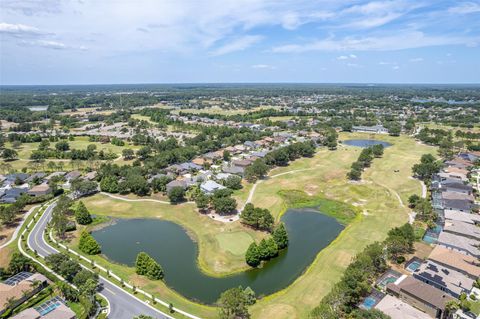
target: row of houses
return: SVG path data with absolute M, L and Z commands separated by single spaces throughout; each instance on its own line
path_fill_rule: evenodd
M 246 169 L 249 166 L 256 160 L 265 157 L 270 151 L 287 145 L 295 140 L 304 139 L 304 137 L 300 137 L 289 133 L 283 133 L 270 137 L 265 137 L 257 141 L 247 141 L 242 144 L 226 147 L 216 151 L 203 154 L 195 158 L 190 162 L 172 165 L 166 168 L 166 175 L 174 179 L 166 185 L 168 192 L 175 187 L 181 187 L 186 189 L 191 186 L 199 184 L 202 191 L 208 194 L 213 194 L 216 190 L 226 188 L 221 184 L 232 175 L 243 177 Z M 224 152 L 227 151 L 232 157 L 228 160 L 224 160 Z M 162 174 L 151 177 L 151 180 L 162 175 Z
M 69 189 L 72 181 L 80 177 L 91 180 L 95 178 L 94 172 L 87 173 L 83 177 L 81 172 L 75 170 L 68 172 L 55 172 L 48 175 L 43 172 L 39 172 L 31 174 L 23 173 L 14 173 L 6 175 L 0 175 L 0 203 L 15 203 L 19 197 L 25 194 L 34 197 L 44 196 L 49 194 L 53 191 L 49 184 L 50 180 L 55 177 L 60 177 L 63 181 L 62 188 Z
M 376 290 L 360 304 L 360 308 L 369 309 L 374 308 L 383 312 L 393 319 L 427 319 L 436 318 L 473 319 L 478 317 L 471 312 L 460 309 L 452 311 L 448 308 L 449 303 L 456 301 L 463 295 L 473 301 L 480 299 L 480 291 L 476 283 L 480 276 L 480 217 L 475 199 L 474 188 L 469 183 L 470 173 L 478 157 L 462 154 L 447 162 L 441 172 L 435 175 L 431 186 L 432 196 L 432 204 L 439 217 L 435 229 L 428 231 L 423 240 L 434 247 L 425 259 L 414 257 L 406 263 L 403 273 L 390 270 L 377 281 Z

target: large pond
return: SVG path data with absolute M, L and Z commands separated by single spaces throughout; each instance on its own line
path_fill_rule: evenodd
M 285 224 L 289 235 L 290 246 L 277 257 L 265 264 L 263 268 L 250 270 L 226 277 L 217 278 L 206 275 L 197 266 L 198 246 L 188 235 L 182 227 L 172 222 L 156 219 L 120 219 L 115 223 L 100 230 L 93 232 L 93 236 L 102 245 L 102 253 L 111 260 L 120 263 L 133 266 L 138 253 L 142 251 L 146 252 L 161 264 L 165 272 L 165 280 L 168 285 L 183 295 L 191 299 L 210 304 L 215 302 L 223 291 L 236 286 L 250 287 L 256 292 L 257 296 L 270 294 L 288 286 L 302 273 L 315 258 L 318 253 L 337 237 L 344 227 L 333 218 L 326 216 L 311 208 L 303 209 L 290 209 L 283 215 L 282 220 Z
M 384 146 L 384 147 L 388 147 L 393 145 L 389 143 L 384 141 L 367 139 L 351 139 L 349 140 L 344 140 L 342 143 L 346 145 L 360 147 L 364 148 L 380 144 Z

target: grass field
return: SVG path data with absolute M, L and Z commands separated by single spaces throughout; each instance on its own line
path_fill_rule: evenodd
M 402 224 L 408 220 L 408 209 L 404 204 L 412 193 L 421 194 L 420 182 L 411 178 L 411 168 L 424 153 L 436 153 L 434 148 L 417 143 L 412 139 L 404 136 L 396 138 L 382 135 L 374 137 L 393 143 L 385 152 L 383 158 L 374 160 L 372 166 L 365 171 L 361 182 L 348 182 L 345 176 L 352 162 L 356 160 L 362 149 L 340 145 L 337 151 L 320 150 L 313 158 L 297 160 L 287 167 L 272 169 L 271 176 L 258 184 L 253 199 L 254 205 L 269 209 L 278 220 L 287 207 L 310 203 L 319 204 L 321 209 L 332 216 L 344 218 L 343 222 L 348 225 L 337 239 L 319 253 L 315 261 L 302 276 L 286 289 L 264 298 L 251 308 L 252 318 L 306 318 L 310 311 L 340 278 L 344 270 L 354 256 L 370 243 L 384 239 L 389 229 Z M 209 274 L 224 274 L 244 269 L 243 253 L 251 240 L 259 240 L 264 234 L 245 228 L 238 223 L 223 224 L 198 214 L 192 204 L 184 204 L 175 206 L 149 202 L 125 202 L 99 194 L 85 199 L 85 204 L 95 214 L 129 218 L 138 217 L 162 218 L 182 224 L 199 244 L 200 254 L 198 260 L 200 267 Z M 114 271 L 125 275 L 131 281 L 165 299 L 174 301 L 175 305 L 207 318 L 214 316 L 214 309 L 189 302 L 161 283 L 151 282 L 134 274 L 132 268 L 109 263 L 100 257 L 96 257 L 99 263 L 106 264 Z M 239 203 L 245 201 L 252 186 L 247 184 L 243 189 L 234 193 Z M 366 134 L 341 134 L 340 139 L 357 138 L 373 138 Z M 354 207 L 360 213 L 353 217 L 350 207 Z
M 88 145 L 92 144 L 97 146 L 96 151 L 112 152 L 116 154 L 120 157 L 123 149 L 128 148 L 136 150 L 140 147 L 130 144 L 126 143 L 125 146 L 117 146 L 109 143 L 91 142 L 89 141 L 87 136 L 77 136 L 74 141 L 68 141 L 71 149 L 86 149 Z M 20 148 L 16 149 L 18 156 L 18 160 L 6 162 L 9 164 L 16 170 L 20 170 L 24 167 L 28 167 L 28 166 L 31 161 L 29 160 L 31 154 L 34 150 L 38 149 L 39 143 L 22 143 Z M 70 160 L 65 160 L 49 159 L 45 161 L 45 165 L 50 161 L 58 163 L 62 162 L 64 166 L 64 169 L 73 169 L 70 164 Z M 118 159 L 117 164 L 123 164 L 125 163 L 122 158 Z M 6 143 L 6 148 L 12 148 L 11 143 Z M 53 148 L 56 143 L 51 143 L 50 147 Z M 0 163 L 4 163 L 4 160 L 0 160 Z

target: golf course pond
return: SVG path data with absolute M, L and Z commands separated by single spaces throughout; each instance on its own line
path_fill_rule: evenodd
M 114 223 L 92 233 L 94 237 L 102 247 L 102 254 L 112 261 L 134 267 L 135 260 L 138 253 L 144 251 L 154 258 L 163 267 L 165 274 L 165 282 L 172 288 L 187 298 L 208 304 L 214 303 L 222 292 L 230 288 L 240 286 L 252 288 L 258 296 L 271 294 L 286 287 L 302 274 L 313 261 L 318 253 L 337 237 L 344 227 L 335 219 L 325 215 L 313 208 L 303 208 L 299 209 L 289 209 L 282 217 L 289 235 L 289 247 L 281 252 L 279 256 L 266 263 L 262 268 L 249 270 L 225 277 L 211 277 L 202 272 L 197 266 L 198 246 L 187 233 L 185 229 L 175 223 L 159 219 L 119 219 Z
M 383 145 L 385 148 L 390 146 L 393 145 L 389 143 L 384 141 L 368 139 L 352 139 L 348 140 L 345 140 L 341 143 L 345 145 L 360 147 L 365 148 L 375 145 Z

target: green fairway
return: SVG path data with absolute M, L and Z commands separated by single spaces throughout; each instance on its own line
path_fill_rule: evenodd
M 235 232 L 233 233 L 222 233 L 217 235 L 216 238 L 219 244 L 220 248 L 226 251 L 230 252 L 235 255 L 241 256 L 243 257 L 248 247 L 253 241 L 252 236 L 246 232 Z

